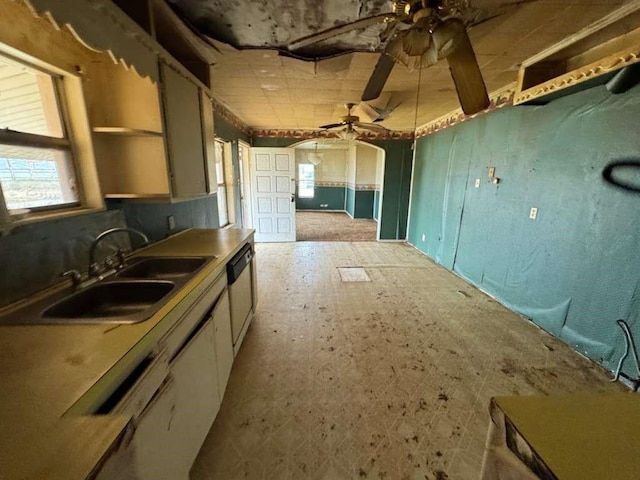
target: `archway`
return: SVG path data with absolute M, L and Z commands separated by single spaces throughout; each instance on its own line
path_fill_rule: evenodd
M 373 241 L 380 239 L 380 220 L 382 216 L 382 199 L 384 188 L 385 150 L 377 146 L 364 141 L 318 138 L 302 140 L 289 146 L 296 152 L 296 214 L 299 236 L 298 240 Z M 311 229 L 307 233 L 305 225 Z M 322 214 L 331 213 L 331 216 Z M 341 234 L 336 233 L 337 228 Z

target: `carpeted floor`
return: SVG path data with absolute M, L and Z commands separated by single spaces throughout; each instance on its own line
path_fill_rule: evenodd
M 343 241 L 347 242 L 364 241 L 376 241 L 377 227 L 377 222 L 373 220 L 363 219 L 351 219 L 346 213 L 338 212 L 318 212 L 296 211 L 296 237 L 297 241 Z

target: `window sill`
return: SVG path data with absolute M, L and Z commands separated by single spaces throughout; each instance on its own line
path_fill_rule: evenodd
M 51 221 L 103 211 L 105 208 L 77 207 L 54 211 L 30 213 L 19 219 L 9 220 L 10 223 L 0 224 L 0 234 L 8 234 L 15 228 L 36 223 Z

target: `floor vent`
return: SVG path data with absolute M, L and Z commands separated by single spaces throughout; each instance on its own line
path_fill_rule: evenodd
M 371 280 L 364 268 L 360 267 L 338 267 L 338 271 L 342 282 L 370 282 Z

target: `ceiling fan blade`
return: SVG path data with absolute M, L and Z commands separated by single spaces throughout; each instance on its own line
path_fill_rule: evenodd
M 487 93 L 485 84 L 471 43 L 468 35 L 466 31 L 461 31 L 459 43 L 453 52 L 447 56 L 451 74 L 453 79 L 463 112 L 468 115 L 477 113 L 487 108 L 490 103 Z
M 358 128 L 365 129 L 377 132 L 386 132 L 389 130 L 381 125 L 368 123 L 357 122 L 354 122 L 353 125 Z
M 395 64 L 393 58 L 383 52 L 380 57 L 364 90 L 361 100 L 364 101 L 369 101 L 379 97 L 387 80 L 390 75 Z
M 394 13 L 385 13 L 360 19 L 319 32 L 297 39 L 290 43 L 287 47 L 289 51 L 294 51 L 312 44 L 317 43 L 354 30 L 361 29 L 383 22 L 386 18 L 394 18 Z
M 346 123 L 342 122 L 341 123 L 337 123 L 320 126 L 319 128 L 324 129 L 329 129 L 339 127 L 344 125 Z

